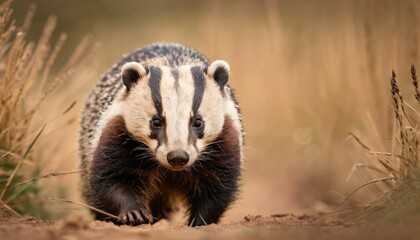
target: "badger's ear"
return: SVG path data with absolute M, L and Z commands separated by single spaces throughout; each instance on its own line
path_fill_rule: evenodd
M 135 62 L 128 62 L 123 65 L 122 70 L 122 74 L 121 72 L 123 82 L 127 89 L 127 90 L 131 90 L 130 89 L 134 83 L 136 83 L 147 74 L 147 70 L 139 63 Z
M 213 78 L 215 81 L 219 86 L 222 91 L 224 87 L 228 81 L 230 68 L 227 62 L 222 60 L 217 60 L 210 64 L 210 65 L 207 69 L 207 74 L 209 78 Z

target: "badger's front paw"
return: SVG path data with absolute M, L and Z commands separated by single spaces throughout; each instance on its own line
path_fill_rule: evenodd
M 148 211 L 142 208 L 139 208 L 139 209 L 127 211 L 128 212 L 124 212 L 119 215 L 119 222 L 123 224 L 130 225 L 138 225 L 142 224 L 153 223 L 154 218 L 153 217 Z

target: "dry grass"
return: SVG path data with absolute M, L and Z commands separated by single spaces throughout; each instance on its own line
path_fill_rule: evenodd
M 39 110 L 50 100 L 49 96 L 54 94 L 57 88 L 62 85 L 83 69 L 91 58 L 85 57 L 87 45 L 78 50 L 60 70 L 51 75 L 51 71 L 55 61 L 66 40 L 66 36 L 63 32 L 54 44 L 50 43 L 57 21 L 55 17 L 50 17 L 44 27 L 38 42 L 29 42 L 25 40 L 27 34 L 31 27 L 31 22 L 35 12 L 35 5 L 31 6 L 25 17 L 23 25 L 19 27 L 12 18 L 11 1 L 4 1 L 0 7 L 0 125 L 0 203 L 9 210 L 1 213 L 5 214 L 8 212 L 18 216 L 20 214 L 47 217 L 50 212 L 46 210 L 44 202 L 38 201 L 44 194 L 37 180 L 51 176 L 51 174 L 42 176 L 45 158 L 51 157 L 44 154 L 48 143 L 53 143 L 54 139 L 40 141 L 50 131 L 48 126 L 61 116 L 70 111 L 74 104 L 72 104 L 57 117 L 48 119 L 41 116 Z M 13 204 L 14 211 L 8 205 Z M 57 173 L 52 175 L 63 175 Z
M 396 72 L 392 71 L 390 82 L 390 87 L 394 113 L 394 129 L 392 138 L 393 142 L 389 152 L 373 153 L 371 149 L 356 136 L 352 135 L 361 146 L 370 154 L 374 156 L 373 169 L 386 176 L 381 178 L 375 179 L 363 184 L 354 190 L 346 199 L 346 200 L 355 192 L 370 184 L 381 182 L 385 182 L 387 187 L 384 191 L 384 195 L 374 201 L 364 204 L 345 209 L 339 213 L 346 217 L 350 217 L 360 222 L 396 222 L 406 219 L 418 221 L 420 214 L 420 173 L 419 144 L 420 136 L 419 132 L 420 124 L 420 112 L 417 106 L 413 106 L 405 101 L 398 85 Z M 415 66 L 411 65 L 411 74 L 414 96 L 416 100 L 416 104 L 420 103 L 417 78 Z

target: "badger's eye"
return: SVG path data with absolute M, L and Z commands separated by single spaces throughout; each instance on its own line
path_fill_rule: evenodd
M 162 126 L 162 122 L 160 118 L 154 117 L 156 118 L 154 118 L 150 121 L 150 125 L 151 127 L 156 129 L 157 128 L 161 128 Z
M 204 123 L 202 119 L 200 118 L 196 118 L 193 123 L 193 128 L 200 129 L 204 127 Z

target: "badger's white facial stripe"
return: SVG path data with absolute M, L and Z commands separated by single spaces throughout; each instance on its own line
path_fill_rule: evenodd
M 158 143 L 149 136 L 151 135 L 150 128 L 150 119 L 157 114 L 156 108 L 159 108 L 160 104 L 160 90 L 159 83 L 160 85 L 161 72 L 159 68 L 150 68 L 148 70 L 148 74 L 135 83 L 127 93 L 124 88 L 123 98 L 116 100 L 120 102 L 122 107 L 123 105 L 122 115 L 125 121 L 127 129 L 133 137 L 147 145 L 151 150 L 156 149 Z M 154 81 L 150 81 L 151 79 L 155 79 Z
M 185 66 L 178 69 L 163 68 L 163 73 L 161 87 L 162 97 L 162 104 L 164 111 L 165 124 L 167 139 L 166 143 L 168 148 L 173 150 L 178 148 L 181 149 L 186 148 L 189 130 L 190 116 L 192 105 L 192 101 L 194 90 L 194 83 L 189 72 L 189 67 Z
M 209 143 L 215 139 L 219 135 L 223 128 L 225 113 L 225 108 L 226 108 L 223 97 L 218 84 L 210 79 L 207 83 L 206 91 L 204 91 L 202 98 L 202 103 L 200 106 L 198 111 L 202 116 L 206 123 L 204 131 L 204 137 L 202 143 L 204 144 Z

